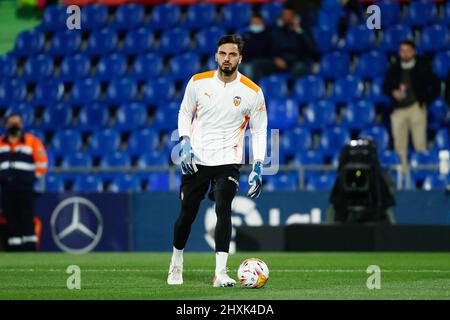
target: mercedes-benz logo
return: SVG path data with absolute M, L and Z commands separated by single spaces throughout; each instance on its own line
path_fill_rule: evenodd
M 99 209 L 90 201 L 81 197 L 72 197 L 64 200 L 56 207 L 52 213 L 50 222 L 52 231 L 52 236 L 57 246 L 63 251 L 71 253 L 84 253 L 92 251 L 96 246 L 100 240 L 103 232 L 103 221 Z

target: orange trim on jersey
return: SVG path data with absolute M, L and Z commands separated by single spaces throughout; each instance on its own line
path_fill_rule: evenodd
M 213 78 L 214 76 L 215 70 L 211 70 L 213 71 L 209 71 L 196 74 L 193 77 L 193 81 L 195 81 L 208 78 Z
M 241 75 L 241 77 L 240 82 L 247 86 L 248 87 L 256 92 L 258 92 L 260 89 L 261 88 L 257 85 L 251 80 L 247 77 L 243 75 Z

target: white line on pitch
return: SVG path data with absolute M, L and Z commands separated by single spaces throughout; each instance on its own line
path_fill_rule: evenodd
M 365 273 L 367 270 L 359 269 L 271 269 L 270 272 L 279 273 Z M 163 272 L 167 272 L 167 269 L 85 269 L 81 268 L 81 272 L 116 273 L 124 272 L 131 273 L 142 273 Z M 450 273 L 450 270 L 428 269 L 405 269 L 399 270 L 381 269 L 381 272 L 398 273 Z M 0 273 L 3 272 L 17 273 L 38 272 L 65 272 L 65 269 L 41 269 L 37 268 L 27 269 L 12 269 L 7 268 L 3 269 L 0 269 Z M 214 269 L 185 269 L 185 272 L 201 272 L 210 273 Z

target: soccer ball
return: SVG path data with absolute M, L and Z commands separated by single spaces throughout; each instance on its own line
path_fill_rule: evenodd
M 238 278 L 241 284 L 242 285 L 247 288 L 260 288 L 264 286 L 268 280 L 269 276 L 269 270 L 265 262 L 257 258 L 251 258 L 243 261 L 240 266 L 238 270 Z

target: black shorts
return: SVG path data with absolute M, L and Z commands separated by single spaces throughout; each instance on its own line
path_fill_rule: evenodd
M 215 194 L 218 192 L 222 193 L 223 192 L 227 194 L 226 198 L 233 198 L 239 188 L 240 164 L 228 164 L 230 165 L 210 166 L 197 165 L 198 171 L 192 175 L 182 175 L 180 190 L 180 200 L 183 202 L 187 201 L 191 203 L 197 203 L 204 199 L 206 192 L 210 189 L 208 196 L 213 202 L 215 199 Z

